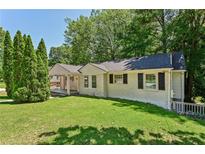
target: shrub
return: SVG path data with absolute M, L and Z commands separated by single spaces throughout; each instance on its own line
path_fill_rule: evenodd
M 29 97 L 28 97 L 30 92 L 29 91 L 26 87 L 21 87 L 23 88 L 18 88 L 14 94 L 13 93 L 13 98 L 16 102 L 20 102 L 24 103 L 28 101 Z

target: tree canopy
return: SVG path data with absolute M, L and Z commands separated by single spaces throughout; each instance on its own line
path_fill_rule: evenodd
M 78 65 L 79 64 L 84 64 L 88 62 L 100 62 L 110 60 L 114 60 L 132 57 L 136 57 L 159 53 L 165 53 L 177 51 L 183 51 L 186 59 L 187 71 L 185 81 L 186 79 L 186 100 L 191 102 L 193 97 L 201 95 L 205 98 L 205 93 L 202 91 L 205 89 L 204 64 L 205 59 L 204 38 L 205 33 L 204 29 L 205 27 L 205 10 L 168 10 L 94 10 L 89 17 L 82 16 L 76 20 L 66 19 L 67 26 L 65 32 L 65 43 L 69 48 L 69 56 L 65 57 L 60 60 L 69 63 Z M 62 52 L 61 55 L 63 55 L 63 50 L 59 50 L 58 53 Z

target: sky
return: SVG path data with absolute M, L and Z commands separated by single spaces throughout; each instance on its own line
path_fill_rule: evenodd
M 50 47 L 55 46 L 53 47 L 58 46 L 64 43 L 64 33 L 66 26 L 65 20 L 64 22 L 65 17 L 68 17 L 74 20 L 75 20 L 81 15 L 85 16 L 89 16 L 91 12 L 91 10 L 53 10 L 49 9 L 51 10 L 0 10 L 0 27 L 3 27 L 4 29 L 9 31 L 13 38 L 17 30 L 19 30 L 24 34 L 31 35 L 33 43 L 36 49 L 41 38 L 43 38 L 46 44 L 47 50 L 49 52 Z

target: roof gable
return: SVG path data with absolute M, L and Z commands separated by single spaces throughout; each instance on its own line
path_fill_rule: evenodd
M 62 64 L 61 64 L 59 64 L 59 65 L 68 71 L 72 73 L 79 73 L 78 70 L 83 66 L 77 65 L 78 66 L 74 65 Z
M 79 69 L 78 71 L 84 74 L 89 74 L 87 75 L 92 74 L 101 74 L 107 72 L 105 69 L 107 69 L 105 67 L 98 64 L 89 63 Z
M 173 52 L 172 55 L 172 65 L 175 70 L 186 70 L 185 59 L 184 54 L 181 52 Z
M 58 75 L 63 75 L 71 73 L 70 72 L 64 68 L 59 64 L 55 64 L 49 71 L 49 75 L 51 76 Z
M 69 65 L 65 64 L 57 64 L 53 66 L 49 71 L 49 75 L 59 75 L 72 74 L 76 74 L 80 73 L 78 71 L 82 66 Z

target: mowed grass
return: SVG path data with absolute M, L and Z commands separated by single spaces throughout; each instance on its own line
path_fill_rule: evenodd
M 54 98 L 42 103 L 20 104 L 15 104 L 7 102 L 3 103 L 0 103 L 0 144 L 84 144 L 163 144 L 205 144 L 205 121 L 195 120 L 181 116 L 150 104 L 118 99 L 105 99 L 92 97 L 74 96 L 59 98 Z

